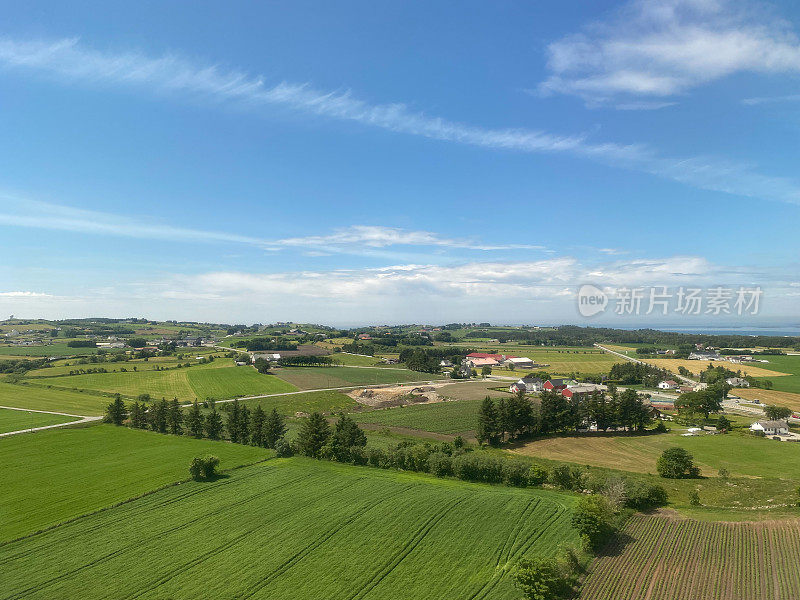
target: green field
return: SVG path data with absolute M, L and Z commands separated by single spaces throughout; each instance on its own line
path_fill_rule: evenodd
M 478 411 L 481 403 L 481 399 L 442 402 L 398 407 L 353 414 L 352 416 L 357 422 L 379 424 L 389 426 L 410 428 L 438 433 L 456 435 L 471 435 L 476 426 Z
M 73 417 L 32 412 L 4 409 L 0 408 L 0 433 L 4 433 L 14 431 L 63 423 L 78 420 Z
M 357 402 L 343 393 L 335 391 L 318 391 L 298 394 L 290 394 L 267 398 L 250 399 L 242 402 L 252 409 L 260 404 L 265 411 L 270 411 L 274 407 L 282 414 L 291 416 L 298 412 L 306 413 L 317 412 L 329 413 L 346 412 L 358 406 Z
M 800 356 L 792 355 L 787 355 L 783 356 L 764 356 L 765 359 L 769 360 L 769 364 L 761 363 L 755 363 L 758 365 L 771 370 L 786 373 L 790 373 L 792 375 L 768 378 L 772 381 L 774 390 L 800 394 Z M 735 371 L 737 366 L 733 364 L 730 368 Z
M 84 347 L 69 347 L 66 342 L 59 341 L 48 345 L 26 346 L 14 346 L 0 345 L 0 355 L 9 356 L 28 356 L 41 357 L 62 356 L 85 355 L 93 354 L 97 352 L 98 348 Z
M 507 573 L 522 556 L 552 552 L 559 543 L 577 541 L 569 522 L 572 497 L 544 491 L 523 490 L 443 480 L 416 474 L 384 471 L 295 458 L 275 460 L 236 471 L 230 477 L 210 483 L 191 483 L 166 489 L 118 507 L 66 524 L 44 533 L 0 547 L 0 562 L 3 566 L 2 599 L 103 598 L 220 598 L 343 599 L 372 598 L 386 600 L 461 598 L 519 599 Z
M 275 370 L 276 376 L 296 386 L 300 389 L 318 389 L 382 384 L 399 383 L 410 381 L 428 381 L 445 378 L 440 375 L 418 372 L 400 368 L 363 368 L 342 366 L 344 367 L 286 367 Z
M 188 465 L 193 456 L 210 452 L 220 457 L 222 469 L 253 462 L 271 455 L 269 451 L 254 447 L 173 436 L 108 425 L 98 425 L 89 427 L 56 429 L 0 439 L 0 470 L 3 474 L 0 498 L 0 541 L 11 539 L 113 504 L 156 488 L 188 477 Z
M 93 416 L 103 414 L 105 407 L 112 399 L 99 395 L 47 388 L 39 385 L 33 385 L 11 384 L 0 382 L 0 405 L 6 406 L 63 412 L 73 414 Z
M 161 371 L 145 370 L 55 377 L 37 378 L 36 382 L 66 389 L 91 390 L 122 394 L 129 397 L 134 397 L 146 392 L 155 398 L 164 397 L 170 399 L 176 397 L 182 401 L 204 400 L 210 396 L 219 399 L 247 395 L 278 393 L 297 390 L 297 388 L 271 375 L 263 375 L 249 367 L 215 367 L 214 363 L 207 365 L 200 365 L 187 368 Z

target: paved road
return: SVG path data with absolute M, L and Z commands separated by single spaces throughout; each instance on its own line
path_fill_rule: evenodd
M 18 411 L 57 415 L 62 416 L 74 417 L 79 420 L 51 425 L 24 429 L 5 433 L 0 433 L 0 437 L 6 437 L 19 434 L 39 431 L 49 429 L 62 427 L 102 420 L 103 417 L 97 416 L 89 416 L 77 415 L 60 412 L 26 409 L 16 407 L 0 406 L 0 409 L 14 410 Z
M 594 346 L 608 353 L 616 355 L 629 361 L 641 364 L 650 364 L 642 360 L 636 359 L 625 354 L 607 348 L 595 342 Z M 673 373 L 674 376 L 691 385 L 696 385 L 697 381 L 681 375 L 679 374 Z

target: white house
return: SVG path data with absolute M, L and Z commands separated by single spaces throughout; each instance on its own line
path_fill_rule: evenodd
M 787 435 L 789 432 L 788 421 L 777 420 L 779 421 L 761 421 L 754 423 L 750 426 L 750 431 L 762 431 L 766 436 L 783 435 Z
M 540 378 L 527 377 L 519 380 L 509 387 L 509 391 L 512 393 L 516 393 L 521 390 L 523 390 L 527 393 L 538 392 L 542 390 L 543 381 Z
M 280 360 L 281 356 L 279 353 L 252 353 L 251 356 L 251 362 L 255 364 L 255 361 L 259 359 L 263 359 L 267 361 L 272 362 Z
M 746 379 L 737 377 L 726 378 L 725 382 L 729 385 L 733 387 L 750 387 L 749 383 Z
M 679 384 L 673 380 L 666 380 L 658 383 L 657 387 L 660 389 L 669 390 L 673 390 L 678 388 Z

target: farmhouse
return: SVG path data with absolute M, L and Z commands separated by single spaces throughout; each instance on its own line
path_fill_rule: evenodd
M 669 390 L 673 390 L 678 388 L 679 384 L 673 380 L 666 380 L 658 383 L 657 387 L 660 389 Z
M 754 423 L 750 426 L 750 430 L 755 432 L 758 431 L 763 432 L 766 436 L 781 435 L 787 435 L 789 432 L 788 422 L 781 420 L 767 420 Z
M 750 386 L 749 382 L 746 379 L 737 377 L 726 378 L 725 382 L 729 385 L 733 387 L 741 387 L 745 388 Z
M 719 354 L 707 352 L 691 352 L 688 357 L 689 360 L 706 360 L 710 361 L 721 360 L 721 358 Z
M 509 392 L 516 393 L 519 391 L 524 391 L 528 393 L 534 392 L 538 392 L 542 390 L 542 379 L 531 377 L 525 377 L 516 382 L 509 387 Z
M 464 362 L 471 368 L 479 368 L 485 366 L 491 366 L 489 367 L 497 366 L 500 364 L 498 361 L 491 358 L 468 358 Z
M 695 391 L 695 387 L 693 386 L 685 385 L 679 387 L 679 392 L 682 393 L 686 393 Z
M 252 353 L 251 356 L 251 362 L 254 363 L 259 359 L 262 359 L 267 361 L 272 362 L 280 360 L 281 356 L 279 353 Z

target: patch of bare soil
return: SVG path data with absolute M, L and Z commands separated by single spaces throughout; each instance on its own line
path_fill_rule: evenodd
M 440 402 L 446 399 L 439 394 L 437 390 L 447 384 L 432 384 L 423 386 L 395 385 L 378 388 L 360 388 L 347 393 L 347 395 L 359 403 L 374 408 L 385 408 L 415 404 Z

